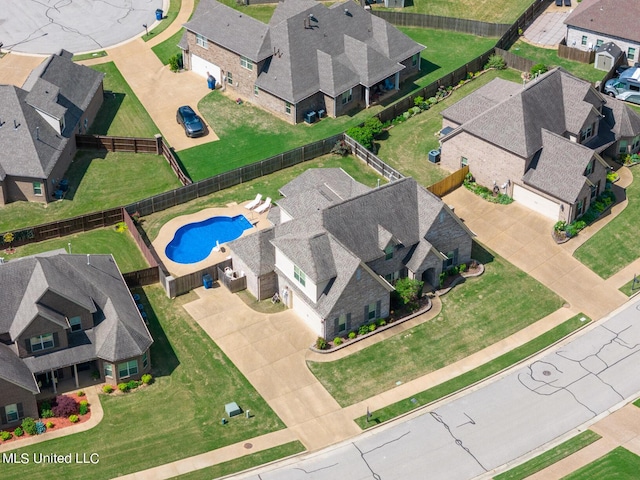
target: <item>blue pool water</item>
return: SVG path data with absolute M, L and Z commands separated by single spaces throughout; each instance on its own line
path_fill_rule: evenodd
M 217 241 L 221 244 L 231 241 L 241 236 L 245 229 L 253 228 L 251 224 L 242 214 L 234 217 L 222 216 L 216 216 L 200 222 L 186 224 L 177 230 L 174 237 L 165 249 L 165 253 L 169 259 L 177 263 L 188 264 L 199 262 L 209 256 Z

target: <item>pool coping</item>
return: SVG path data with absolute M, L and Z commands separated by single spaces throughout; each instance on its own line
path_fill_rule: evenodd
M 244 231 L 240 237 L 248 235 L 273 225 L 267 219 L 268 210 L 260 215 L 252 210 L 247 210 L 244 206 L 249 203 L 249 200 L 240 204 L 229 204 L 224 207 L 209 207 L 192 214 L 181 215 L 170 220 L 161 227 L 157 237 L 152 243 L 153 247 L 172 276 L 182 276 L 221 262 L 230 257 L 230 252 L 225 243 L 221 245 L 220 251 L 212 251 L 210 255 L 199 262 L 188 264 L 183 264 L 172 261 L 165 255 L 165 249 L 174 237 L 176 231 L 185 224 L 199 222 L 215 216 L 227 216 L 232 217 L 243 214 L 254 227 Z

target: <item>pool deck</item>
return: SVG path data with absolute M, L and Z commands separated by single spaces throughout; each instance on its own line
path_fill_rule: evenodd
M 260 215 L 243 207 L 250 202 L 247 201 L 241 204 L 229 204 L 225 207 L 206 208 L 194 214 L 183 215 L 170 220 L 161 228 L 157 237 L 152 244 L 165 266 L 173 276 L 182 276 L 202 269 L 220 262 L 229 257 L 230 253 L 225 244 L 221 244 L 220 251 L 212 251 L 208 257 L 198 262 L 190 264 L 183 264 L 172 261 L 165 255 L 165 250 L 179 228 L 189 223 L 199 222 L 215 216 L 226 216 L 233 217 L 240 214 L 244 215 L 254 227 L 243 232 L 242 236 L 249 235 L 259 230 L 273 226 L 267 219 L 268 210 Z

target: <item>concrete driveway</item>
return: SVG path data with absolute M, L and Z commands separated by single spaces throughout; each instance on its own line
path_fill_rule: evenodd
M 0 84 L 7 85 L 12 85 L 21 87 L 31 71 L 43 61 L 45 57 L 30 55 L 19 55 L 10 53 L 3 56 L 0 60 Z
M 455 207 L 455 212 L 477 236 L 482 243 L 530 275 L 565 299 L 570 305 L 581 310 L 593 319 L 598 319 L 623 304 L 628 298 L 617 289 L 622 285 L 611 285 L 574 258 L 572 254 L 576 244 L 570 245 L 573 240 L 564 245 L 558 245 L 552 238 L 553 221 L 515 202 L 509 205 L 500 205 L 479 200 L 478 197 L 464 188 L 460 188 L 443 198 L 444 202 Z

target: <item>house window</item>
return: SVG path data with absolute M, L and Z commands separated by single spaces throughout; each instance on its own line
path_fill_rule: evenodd
M 586 168 L 585 173 L 584 175 L 587 176 L 593 173 L 594 167 L 594 159 L 592 158 L 588 164 Z
M 208 48 L 207 40 L 205 36 L 198 34 L 196 34 L 196 44 L 201 47 L 206 48 Z
M 41 196 L 43 195 L 42 188 L 42 183 L 40 182 L 33 182 L 33 192 L 35 196 Z
M 344 92 L 341 96 L 341 103 L 344 105 L 352 101 L 353 97 L 353 90 L 351 87 L 348 91 Z
M 33 352 L 48 349 L 54 347 L 54 343 L 53 334 L 45 334 L 30 338 L 31 351 Z
M 593 200 L 597 195 L 598 190 L 598 186 L 597 185 L 594 185 L 590 186 L 591 199 Z
M 256 85 L 254 85 L 254 95 L 257 96 L 259 95 L 259 87 Z
M 443 261 L 443 270 L 445 270 L 457 264 L 458 256 L 458 249 L 453 250 L 455 251 L 451 251 L 446 254 L 447 259 Z
M 292 114 L 291 113 L 291 103 L 287 102 L 285 102 L 285 113 L 288 115 Z
M 7 421 L 7 423 L 16 421 L 19 419 L 19 415 L 18 408 L 17 404 L 10 404 L 12 405 L 7 405 L 3 408 L 5 408 L 5 413 Z
M 578 201 L 577 205 L 576 214 L 576 218 L 582 215 L 583 215 L 585 207 L 586 199 L 584 199 L 579 201 Z
M 82 330 L 81 319 L 80 315 L 69 319 L 69 324 L 71 328 L 71 331 L 74 332 Z
M 373 320 L 377 318 L 376 304 L 375 302 L 370 304 L 369 304 L 367 308 L 368 312 L 367 313 L 367 320 Z
M 420 54 L 414 54 L 412 57 L 412 66 L 414 67 L 418 65 L 419 55 Z
M 147 368 L 148 364 L 148 354 L 149 353 L 145 352 L 142 357 L 142 360 L 143 368 Z
M 59 120 L 60 132 L 64 132 L 65 126 L 65 121 L 64 116 Z
M 304 272 L 298 267 L 294 265 L 294 279 L 300 283 L 300 285 L 304 287 L 306 283 L 306 276 Z
M 625 154 L 627 153 L 627 149 L 628 143 L 626 140 L 621 140 L 619 144 L 619 153 L 621 154 Z
M 385 260 L 389 260 L 393 258 L 394 246 L 392 245 L 388 245 L 384 250 L 385 256 Z
M 390 274 L 386 274 L 384 277 L 387 282 L 392 283 L 397 280 L 398 280 L 400 276 L 400 272 L 398 271 L 397 271 Z
M 227 83 L 232 84 L 233 84 L 233 76 L 232 72 L 228 71 L 227 74 Z
M 581 45 L 585 46 L 586 44 L 587 46 L 587 36 L 582 36 L 581 43 Z
M 604 40 L 598 39 L 596 42 L 596 48 L 597 48 L 601 47 L 604 42 L 602 41 Z
M 113 377 L 113 365 L 109 363 L 105 363 L 104 366 L 104 373 L 105 377 Z
M 138 364 L 136 359 L 131 361 L 122 363 L 118 365 L 119 378 L 126 378 L 130 376 L 138 374 Z
M 347 315 L 345 314 L 341 314 L 338 319 L 338 325 L 337 332 L 340 333 L 345 332 L 347 328 Z
M 585 140 L 593 135 L 594 125 L 595 124 L 591 124 L 581 131 L 580 140 L 581 143 Z
M 249 70 L 253 70 L 253 62 L 249 59 L 243 56 L 241 56 L 240 59 L 240 63 L 241 67 L 245 68 Z
M 464 167 L 468 165 L 468 159 L 465 157 L 461 157 L 461 167 Z
M 628 49 L 627 56 L 628 60 L 634 60 L 636 55 L 636 49 L 632 47 L 629 47 Z

